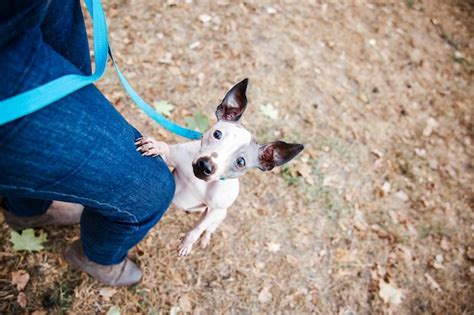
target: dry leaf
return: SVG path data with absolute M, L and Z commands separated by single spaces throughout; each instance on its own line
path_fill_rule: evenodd
M 273 253 L 275 253 L 279 251 L 280 251 L 280 249 L 281 245 L 279 243 L 269 242 L 267 244 L 267 250 Z
M 363 213 L 359 210 L 355 210 L 354 215 L 354 224 L 355 228 L 361 231 L 366 231 L 368 227 L 368 224 Z
M 355 260 L 351 251 L 344 249 L 340 248 L 336 249 L 336 250 L 334 254 L 334 258 L 336 262 L 340 264 L 352 262 Z
M 200 307 L 196 307 L 193 312 L 193 315 L 206 315 L 208 314 L 204 308 Z
M 474 247 L 470 246 L 469 246 L 466 251 L 467 258 L 471 260 L 474 260 Z
M 278 117 L 279 113 L 277 109 L 271 104 L 269 103 L 270 104 L 262 105 L 260 107 L 260 112 L 265 116 L 271 119 L 276 120 Z
M 255 265 L 258 269 L 264 269 L 265 267 L 265 263 L 263 262 L 256 262 Z
M 405 264 L 410 271 L 413 269 L 413 256 L 411 251 L 410 248 L 406 247 L 402 245 L 397 245 L 398 252 L 399 252 L 403 259 Z
M 427 273 L 425 273 L 425 276 L 432 289 L 433 289 L 439 292 L 442 292 L 442 290 L 438 283 Z
M 379 237 L 383 239 L 387 239 L 391 242 L 395 241 L 394 240 L 394 237 L 387 231 L 378 225 L 377 224 L 373 224 L 369 227 L 375 232 L 376 232 Z
M 12 272 L 12 284 L 17 286 L 17 288 L 20 292 L 21 291 L 25 288 L 27 284 L 30 279 L 30 275 L 24 270 L 19 270 L 15 272 Z
M 286 255 L 286 259 L 287 261 L 290 265 L 297 266 L 299 262 L 297 258 L 295 256 L 291 255 Z
M 391 186 L 390 182 L 386 181 L 385 181 L 382 186 L 381 189 L 382 193 L 383 191 L 383 196 L 387 195 L 390 191 L 391 190 Z
M 266 10 L 269 15 L 273 15 L 277 13 L 278 12 L 277 9 L 276 9 L 273 7 L 269 7 L 271 6 L 267 7 L 266 6 Z
M 32 313 L 30 314 L 33 315 L 47 315 L 47 312 L 42 310 L 37 310 Z
M 116 305 L 112 306 L 107 312 L 106 315 L 121 315 L 120 308 L 117 306 Z
M 179 298 L 179 305 L 180 309 L 184 312 L 191 312 L 192 310 L 192 304 L 188 296 L 186 295 L 184 295 Z
M 443 264 L 444 260 L 444 256 L 441 254 L 437 254 L 432 264 L 433 267 L 438 270 L 443 269 L 444 269 L 444 265 Z
M 312 175 L 312 170 L 311 166 L 306 163 L 302 162 L 301 162 L 296 165 L 296 170 L 305 180 L 308 184 L 313 185 L 314 185 L 314 181 Z
M 408 195 L 403 191 L 401 190 L 397 192 L 396 195 L 397 198 L 404 202 L 407 202 L 409 199 Z
M 20 292 L 18 295 L 17 301 L 20 306 L 20 307 L 25 308 L 26 308 L 27 303 L 26 296 L 24 292 Z
M 267 303 L 271 301 L 272 299 L 272 295 L 268 288 L 266 287 L 264 287 L 260 292 L 258 296 L 258 300 L 262 303 Z
M 450 244 L 448 240 L 444 237 L 443 237 L 440 244 L 441 249 L 446 250 L 444 251 L 448 251 L 450 248 Z
M 176 306 L 172 306 L 170 310 L 170 315 L 177 315 L 180 310 L 180 307 L 175 305 Z
M 401 290 L 382 280 L 380 280 L 379 283 L 379 295 L 385 303 L 395 305 L 399 305 L 401 302 L 403 295 L 401 291 Z
M 200 23 L 201 21 L 204 25 L 205 24 L 211 21 L 212 19 L 212 17 L 210 15 L 206 14 L 201 14 L 199 17 Z
M 99 295 L 103 297 L 104 301 L 109 301 L 110 299 L 117 291 L 116 289 L 109 287 L 104 287 L 99 291 Z

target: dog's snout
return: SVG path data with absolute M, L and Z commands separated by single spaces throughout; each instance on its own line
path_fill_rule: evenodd
M 207 157 L 202 157 L 204 158 L 199 158 L 193 165 L 193 169 L 194 173 L 198 178 L 206 180 L 207 178 L 216 172 L 216 167 L 212 160 L 211 159 Z
M 214 173 L 214 168 L 213 166 L 208 159 L 202 158 L 197 161 L 197 166 L 202 170 L 204 174 L 208 176 Z

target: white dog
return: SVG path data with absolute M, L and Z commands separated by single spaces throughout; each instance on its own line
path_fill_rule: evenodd
M 239 193 L 239 177 L 254 167 L 267 171 L 283 164 L 295 157 L 305 147 L 301 144 L 292 144 L 279 141 L 260 145 L 256 143 L 250 132 L 238 123 L 247 106 L 246 90 L 249 79 L 245 79 L 233 87 L 226 95 L 216 110 L 218 121 L 213 127 L 204 134 L 201 141 L 193 141 L 172 145 L 157 141 L 150 137 L 138 139 L 136 143 L 137 148 L 144 156 L 161 156 L 170 167 L 174 168 L 173 172 L 176 184 L 176 190 L 173 201 L 174 205 L 186 211 L 202 211 L 202 215 L 192 230 L 186 234 L 178 249 L 179 257 L 189 254 L 193 245 L 204 232 L 201 242 L 203 249 L 208 245 L 212 234 L 227 215 L 227 210 L 235 201 Z

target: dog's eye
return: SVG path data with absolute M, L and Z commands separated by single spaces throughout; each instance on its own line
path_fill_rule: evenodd
M 239 157 L 236 161 L 237 164 L 239 168 L 245 167 L 246 163 L 245 159 L 243 157 Z
M 214 130 L 213 137 L 216 139 L 221 139 L 222 135 L 222 132 L 220 130 L 216 130 L 215 132 Z

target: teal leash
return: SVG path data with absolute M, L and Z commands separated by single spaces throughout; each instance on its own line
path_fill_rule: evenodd
M 0 101 L 0 125 L 2 125 L 29 114 L 41 109 L 70 94 L 86 86 L 95 82 L 101 78 L 105 72 L 108 56 L 110 56 L 118 76 L 124 88 L 136 105 L 140 108 L 150 117 L 166 129 L 180 136 L 191 139 L 201 139 L 202 135 L 200 132 L 183 127 L 167 119 L 145 102 L 131 86 L 123 75 L 113 57 L 108 41 L 108 36 L 105 15 L 100 0 L 85 0 L 86 5 L 93 22 L 93 43 L 95 59 L 95 72 L 90 76 L 71 74 L 60 77 L 28 91 L 16 95 L 7 99 Z

